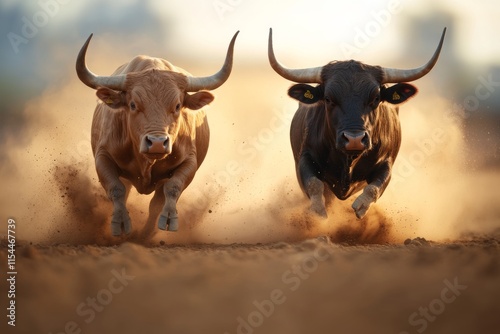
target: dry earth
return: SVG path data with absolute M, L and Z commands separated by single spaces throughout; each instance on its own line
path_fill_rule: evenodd
M 9 333 L 244 333 L 498 333 L 500 322 L 500 239 L 498 234 L 494 237 L 437 243 L 418 238 L 398 244 L 363 244 L 332 243 L 330 237 L 324 236 L 297 242 L 281 242 L 266 244 L 250 244 L 142 245 L 128 242 L 115 246 L 75 245 L 61 244 L 47 246 L 18 241 L 16 295 L 17 315 L 15 328 L 8 327 Z M 6 240 L 2 240 L 0 263 L 7 263 Z M 5 292 L 8 286 L 4 278 L 0 283 L 0 290 Z

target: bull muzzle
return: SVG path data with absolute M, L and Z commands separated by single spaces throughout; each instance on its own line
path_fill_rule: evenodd
M 172 150 L 172 144 L 169 135 L 161 135 L 147 134 L 142 137 L 140 148 L 140 153 L 147 154 L 145 155 L 164 156 L 170 154 Z
M 371 143 L 369 135 L 366 131 L 342 131 L 339 142 L 338 148 L 344 151 L 349 154 L 358 154 L 366 150 L 370 149 Z

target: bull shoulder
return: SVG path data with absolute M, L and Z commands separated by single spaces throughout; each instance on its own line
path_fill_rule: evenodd
M 314 156 L 324 156 L 325 152 L 324 153 L 325 148 L 329 146 L 328 142 L 330 139 L 326 134 L 325 129 L 326 123 L 325 114 L 320 106 L 311 106 L 300 104 L 299 107 L 292 120 L 290 134 L 290 138 L 293 152 L 296 159 L 305 152 L 308 152 Z
M 206 155 L 208 150 L 210 133 L 206 113 L 204 110 L 201 109 L 196 111 L 186 110 L 184 114 L 184 126 L 180 129 L 185 133 L 178 133 L 187 139 L 189 137 L 191 140 L 189 144 L 193 147 L 197 157 L 198 166 L 202 163 Z M 188 141 L 185 139 L 185 145 L 188 145 Z

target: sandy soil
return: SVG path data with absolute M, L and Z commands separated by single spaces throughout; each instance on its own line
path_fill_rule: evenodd
M 63 244 L 47 246 L 18 242 L 16 294 L 17 318 L 15 330 L 8 328 L 10 333 L 288 333 L 497 333 L 500 323 L 500 233 L 493 237 L 436 243 L 417 238 L 398 244 L 377 244 L 371 245 L 332 243 L 330 237 L 324 236 L 291 243 L 284 242 L 250 245 L 241 244 L 223 245 L 208 244 L 192 245 L 142 245 L 126 242 L 118 246 L 72 245 Z M 1 263 L 7 262 L 6 241 L 2 239 Z M 6 291 L 6 282 L 3 278 L 0 282 L 0 291 Z

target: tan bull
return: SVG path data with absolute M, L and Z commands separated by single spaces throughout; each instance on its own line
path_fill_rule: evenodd
M 209 143 L 209 130 L 206 114 L 201 108 L 213 101 L 214 97 L 208 90 L 216 89 L 228 79 L 232 68 L 234 45 L 238 31 L 231 40 L 224 64 L 220 71 L 210 77 L 193 77 L 187 72 L 163 59 L 139 55 L 120 67 L 110 76 L 97 76 L 86 67 L 85 56 L 92 34 L 80 50 L 76 63 L 77 74 L 81 81 L 90 87 L 97 90 L 96 94 L 102 102 L 97 105 L 92 122 L 91 141 L 98 178 L 114 206 L 111 224 L 112 235 L 119 236 L 124 232 L 128 234 L 132 231 L 131 221 L 126 206 L 126 201 L 132 185 L 142 194 L 154 193 L 149 209 L 149 214 L 143 236 L 153 233 L 156 220 L 161 230 L 177 231 L 178 227 L 178 217 L 176 204 L 182 192 L 190 183 L 206 155 Z

